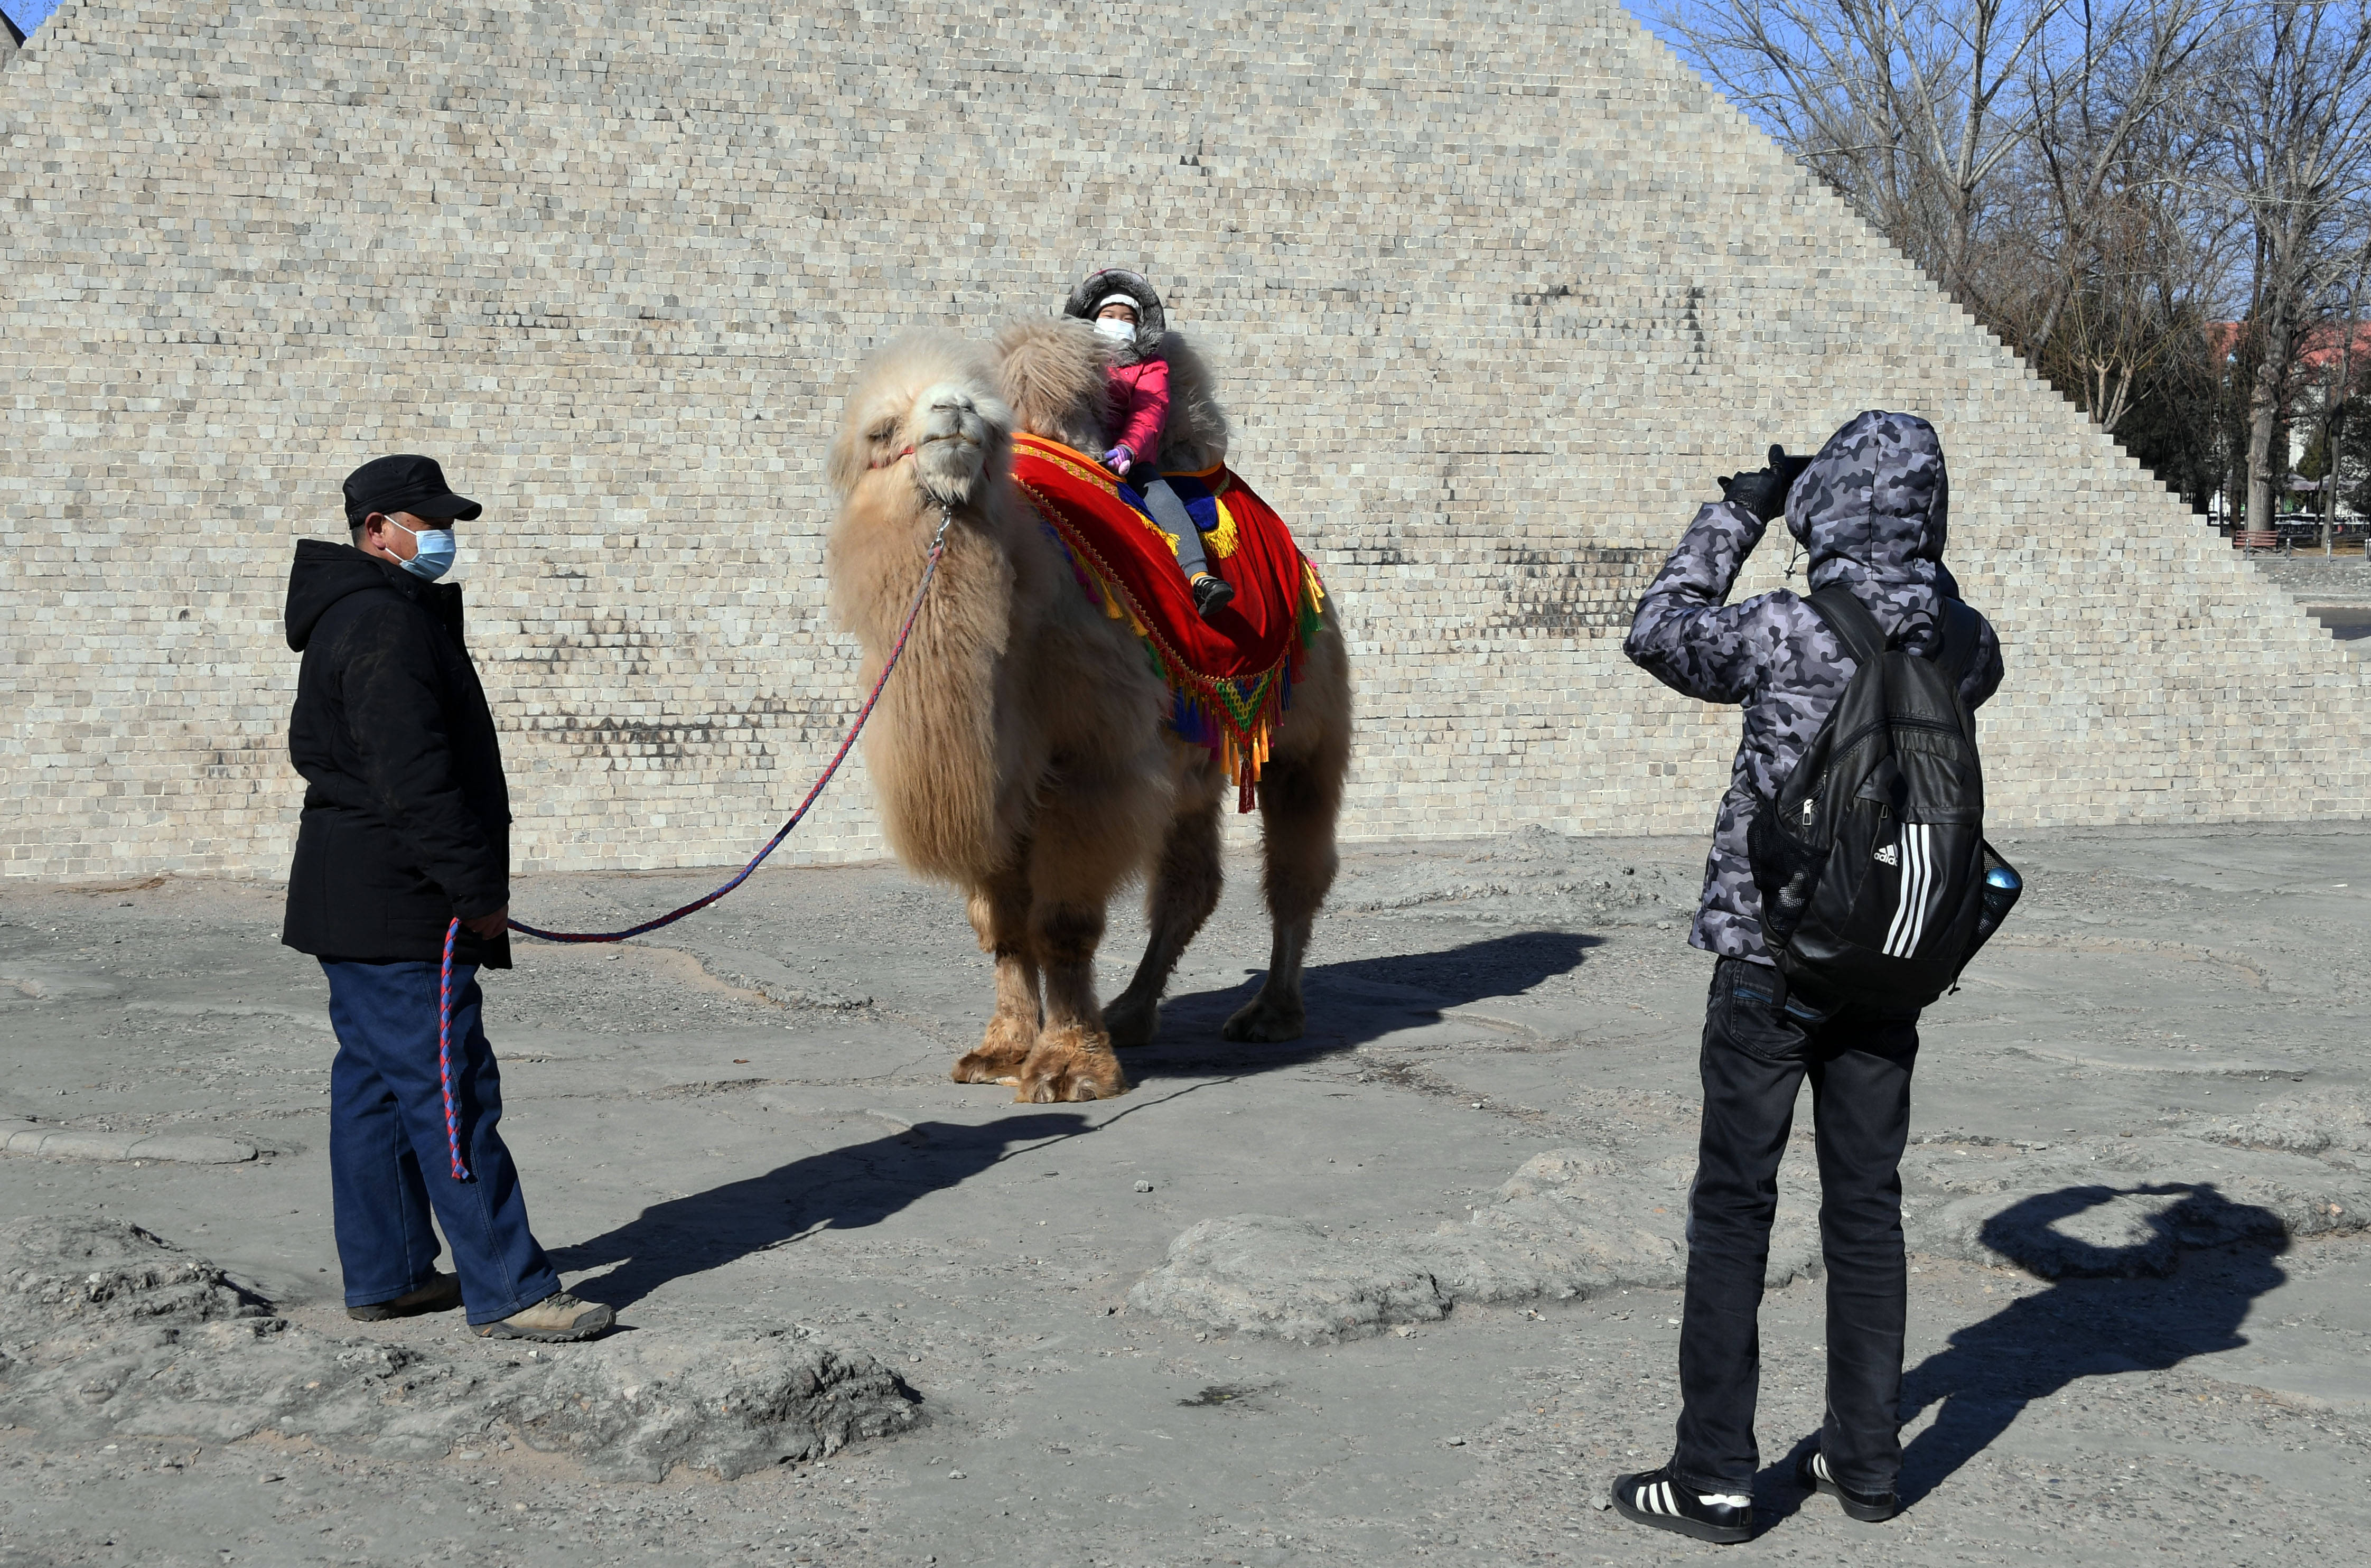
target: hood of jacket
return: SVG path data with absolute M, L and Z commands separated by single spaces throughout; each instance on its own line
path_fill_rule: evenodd
M 429 583 L 353 547 L 318 539 L 298 541 L 290 578 L 284 611 L 285 633 L 291 650 L 303 652 L 319 622 L 333 605 L 354 594 L 385 590 L 423 605 L 434 617 L 451 627 L 455 621 L 459 595 L 457 586 Z
M 1115 357 L 1117 363 L 1129 364 L 1161 357 L 1162 342 L 1167 331 L 1164 309 L 1159 294 L 1143 276 L 1131 271 L 1117 268 L 1102 270 L 1089 275 L 1073 289 L 1064 306 L 1064 316 L 1090 321 L 1097 306 L 1113 294 L 1125 294 L 1135 300 L 1138 309 L 1137 331 L 1132 341 L 1119 346 Z
M 1858 415 L 1833 434 L 1788 491 L 1786 509 L 1787 526 L 1809 553 L 1809 583 L 1814 592 L 1839 585 L 1849 588 L 1900 645 L 1926 652 L 1940 623 L 1940 600 L 1959 595 L 1958 586 L 1941 562 L 1948 534 L 1948 478 L 1939 439 L 1929 422 L 1914 415 L 1870 409 Z

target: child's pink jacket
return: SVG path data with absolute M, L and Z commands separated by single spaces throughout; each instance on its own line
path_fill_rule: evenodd
M 1155 458 L 1170 399 L 1169 387 L 1170 368 L 1164 359 L 1151 359 L 1132 364 L 1110 366 L 1107 370 L 1115 406 L 1116 430 L 1111 444 L 1127 446 L 1134 462 L 1149 462 Z

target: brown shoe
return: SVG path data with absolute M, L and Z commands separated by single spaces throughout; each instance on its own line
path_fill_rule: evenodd
M 481 1337 L 530 1340 L 546 1343 L 567 1343 L 593 1339 L 614 1325 L 615 1312 L 606 1305 L 585 1302 L 563 1291 L 556 1293 L 506 1319 L 476 1326 L 475 1332 Z
M 390 1300 L 346 1309 L 347 1316 L 355 1321 L 381 1321 L 451 1309 L 463 1304 L 457 1276 L 434 1273 L 428 1282 L 403 1295 Z

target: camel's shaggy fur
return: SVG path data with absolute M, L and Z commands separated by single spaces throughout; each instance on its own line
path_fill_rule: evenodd
M 1062 317 L 1013 321 L 998 333 L 993 347 L 995 386 L 1012 412 L 1012 428 L 1043 435 L 1091 455 L 1101 454 L 1108 444 L 1111 402 L 1105 371 L 1114 360 L 1109 344 L 1087 322 Z
M 993 345 L 1000 391 L 1014 413 L 1014 428 L 1044 435 L 1092 455 L 1105 451 L 1115 419 L 1104 370 L 1112 363 L 1111 346 L 1085 321 L 1064 317 L 1017 320 L 1000 330 Z M 1162 354 L 1170 365 L 1170 403 L 1154 467 L 1161 471 L 1199 473 L 1225 461 L 1230 432 L 1208 363 L 1181 333 L 1171 331 L 1162 338 Z
M 1157 460 L 1159 468 L 1172 472 L 1199 473 L 1226 461 L 1230 426 L 1217 398 L 1214 377 L 1207 363 L 1181 334 L 1172 330 L 1163 337 L 1162 354 L 1170 365 L 1170 403 Z
M 1022 428 L 1087 449 L 1100 439 L 1106 358 L 1082 322 L 1035 322 L 1007 329 L 991 354 L 946 334 L 912 334 L 878 353 L 859 376 L 827 465 L 842 503 L 827 546 L 834 613 L 863 642 L 868 684 L 892 645 L 943 513 L 953 518 L 940 575 L 866 739 L 866 752 L 893 847 L 915 870 L 965 887 L 981 944 L 996 957 L 997 1007 L 980 1045 L 955 1064 L 957 1081 L 1013 1083 L 1022 1101 L 1107 1099 L 1129 1087 L 1112 1048 L 1152 1040 L 1161 996 L 1184 949 L 1215 906 L 1220 884 L 1219 814 L 1229 787 L 1205 749 L 1184 744 L 1164 730 L 1169 697 L 1128 628 L 1084 600 L 1010 473 L 1010 432 Z M 1228 1038 L 1280 1042 L 1302 1032 L 1301 965 L 1313 921 L 1335 874 L 1334 827 L 1349 752 L 1350 693 L 1347 651 L 1330 618 L 1309 651 L 1293 706 L 1276 729 L 1262 790 L 1274 947 L 1266 984 L 1225 1026 Z M 1097 1009 L 1092 970 L 1109 897 L 1136 875 L 1149 875 L 1152 938 L 1129 987 L 1106 1009 Z M 1198 451 L 1223 451 L 1225 423 L 1197 357 L 1195 389 L 1183 429 Z

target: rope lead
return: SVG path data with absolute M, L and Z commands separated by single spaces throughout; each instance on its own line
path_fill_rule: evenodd
M 441 1090 L 452 1177 L 457 1181 L 472 1181 L 461 1154 L 459 1127 L 451 1057 L 452 971 L 460 922 L 457 917 L 449 922 L 444 943 L 440 978 L 439 1018 L 439 1067 Z
M 667 926 L 721 899 L 746 881 L 801 822 L 839 770 L 870 718 L 905 650 L 943 553 L 945 536 L 953 522 L 952 507 L 944 504 L 915 595 L 883 670 L 834 755 L 803 801 L 779 831 L 737 874 L 706 896 L 651 920 L 620 931 L 605 933 L 568 933 L 549 931 L 512 919 L 510 928 L 537 939 L 558 943 L 607 943 L 621 941 Z M 452 970 L 461 922 L 451 918 L 444 940 L 439 994 L 439 1073 L 452 1176 L 457 1181 L 473 1180 L 461 1155 L 459 1122 L 451 1056 Z
M 945 536 L 953 522 L 952 506 L 944 504 L 914 598 L 883 670 L 834 755 L 800 804 L 776 834 L 737 874 L 708 894 L 660 917 L 619 931 L 600 933 L 556 932 L 536 928 L 513 918 L 509 928 L 536 939 L 558 943 L 608 943 L 628 940 L 667 926 L 719 900 L 743 883 L 799 824 L 840 767 L 870 718 L 905 650 L 943 553 Z

